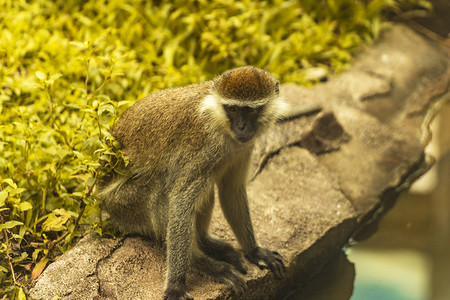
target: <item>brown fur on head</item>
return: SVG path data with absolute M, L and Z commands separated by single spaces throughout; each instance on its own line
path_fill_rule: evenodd
M 260 103 L 266 99 L 278 96 L 278 89 L 279 83 L 269 72 L 250 66 L 245 66 L 225 72 L 214 80 L 213 91 L 221 98 L 229 100 L 237 100 L 248 105 L 253 105 L 260 106 Z M 240 102 L 236 105 L 242 105 Z

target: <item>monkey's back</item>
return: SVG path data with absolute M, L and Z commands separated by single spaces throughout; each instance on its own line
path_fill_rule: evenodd
M 209 81 L 188 86 L 163 90 L 153 93 L 137 102 L 125 112 L 115 125 L 112 133 L 121 145 L 125 153 L 129 156 L 131 163 L 137 167 L 144 165 L 148 167 L 157 166 L 159 161 L 171 160 L 178 163 L 194 160 L 204 147 L 210 143 L 211 129 L 207 122 L 203 119 L 199 111 L 201 102 L 210 92 L 212 81 Z M 218 151 L 212 149 L 209 151 Z

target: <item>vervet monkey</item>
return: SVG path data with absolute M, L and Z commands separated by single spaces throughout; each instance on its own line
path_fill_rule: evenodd
M 279 119 L 284 117 L 286 105 L 279 95 L 279 83 L 269 72 L 250 66 L 245 66 L 227 71 L 213 80 L 178 88 L 169 89 L 156 92 L 139 101 L 126 111 L 114 126 L 112 133 L 131 161 L 127 166 L 130 176 L 118 175 L 107 178 L 100 184 L 99 191 L 105 209 L 120 228 L 131 233 L 137 233 L 166 241 L 167 250 L 167 269 L 164 299 L 193 299 L 186 291 L 186 273 L 190 270 L 200 273 L 215 281 L 227 284 L 238 294 L 242 294 L 246 284 L 239 273 L 245 274 L 247 268 L 240 252 L 228 244 L 210 235 L 208 231 L 214 203 L 214 186 L 217 186 L 221 208 L 247 259 L 261 268 L 269 268 L 276 278 L 282 278 L 286 270 L 280 254 L 259 246 L 255 238 L 249 211 L 246 189 L 250 159 L 255 139 Z

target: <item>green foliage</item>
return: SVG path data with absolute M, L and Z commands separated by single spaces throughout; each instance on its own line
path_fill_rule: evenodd
M 352 54 L 359 45 L 370 42 L 378 36 L 382 27 L 381 10 L 398 6 L 399 2 L 422 6 L 429 5 L 422 0 L 375 0 L 371 1 L 339 0 L 320 1 L 312 0 L 261 1 L 241 0 L 188 1 L 96 0 L 83 1 L 75 0 L 0 0 L 0 295 L 14 299 L 25 299 L 24 287 L 39 276 L 46 265 L 71 246 L 74 239 L 89 231 L 106 233 L 94 192 L 95 183 L 104 172 L 120 171 L 115 164 L 117 158 L 127 161 L 109 132 L 115 120 L 131 103 L 155 90 L 202 81 L 233 67 L 249 64 L 265 68 L 279 76 L 282 81 L 292 81 L 307 85 L 318 81 L 323 75 L 342 70 L 349 64 Z

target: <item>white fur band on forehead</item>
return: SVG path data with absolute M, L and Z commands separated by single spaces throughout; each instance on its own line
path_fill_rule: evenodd
M 246 101 L 231 99 L 229 99 L 218 97 L 217 98 L 222 105 L 232 106 L 247 107 L 256 108 L 264 105 L 271 99 L 269 98 L 265 98 L 260 100 L 254 101 Z
M 217 94 L 213 93 L 213 94 L 206 97 L 211 99 L 205 99 L 205 101 L 213 101 L 217 103 L 219 103 L 223 105 L 232 106 L 247 107 L 256 108 L 262 106 L 278 97 L 279 96 L 275 96 L 264 98 L 259 100 L 249 101 L 233 99 L 224 98 L 217 95 Z
M 210 110 L 217 110 L 217 109 L 221 110 L 223 105 L 232 106 L 247 107 L 256 108 L 264 105 L 272 99 L 270 98 L 266 98 L 256 101 L 246 101 L 231 99 L 222 98 L 215 94 L 207 95 L 202 102 L 201 107 L 201 111 L 204 112 Z

